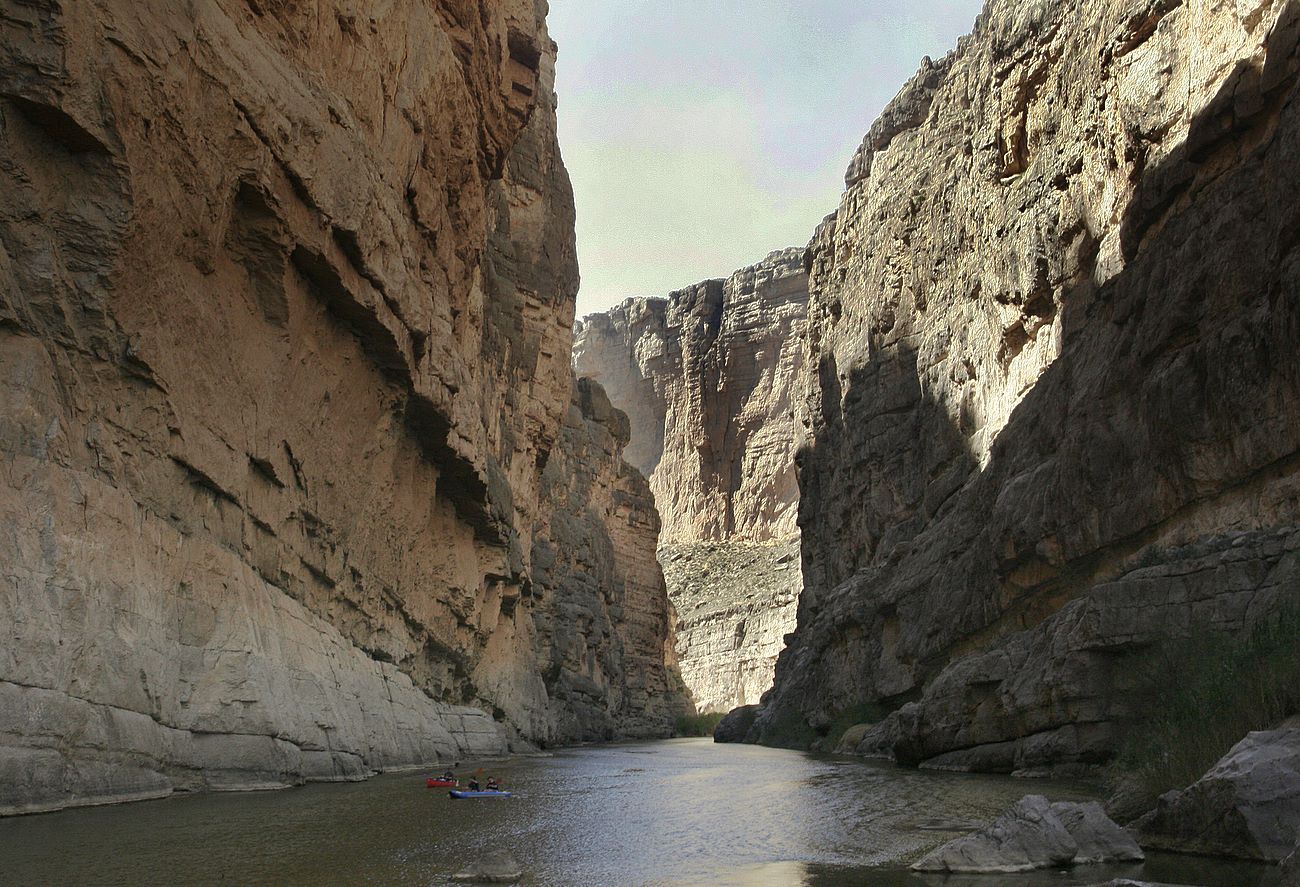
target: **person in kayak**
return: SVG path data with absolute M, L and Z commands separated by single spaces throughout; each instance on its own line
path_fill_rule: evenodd
M 472 792 L 476 792 L 481 790 L 480 785 L 477 778 L 471 777 L 468 783 L 468 790 Z
M 496 777 L 493 776 L 488 778 L 486 785 L 486 791 L 501 791 L 501 786 Z
M 441 778 L 443 781 L 452 782 L 456 781 L 453 770 L 449 768 L 442 774 Z

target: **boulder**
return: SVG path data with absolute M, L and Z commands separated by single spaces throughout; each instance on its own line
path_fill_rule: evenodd
M 954 840 L 930 853 L 912 866 L 914 871 L 969 873 L 1015 873 L 1070 864 L 1078 854 L 1079 846 L 1052 809 L 1052 805 L 1045 797 L 1030 795 L 1018 802 L 982 831 Z
M 836 753 L 849 755 L 854 754 L 857 748 L 873 725 L 868 723 L 854 725 L 847 729 L 841 737 L 835 750 Z
M 970 873 L 1020 872 L 1063 865 L 1143 861 L 1144 854 L 1132 836 L 1107 817 L 1099 803 L 1051 802 L 1041 796 L 1032 795 L 1024 798 L 982 831 L 955 840 L 937 849 L 914 865 L 913 870 Z
M 1168 792 L 1159 799 L 1157 808 L 1140 818 L 1134 826 L 1142 846 L 1181 852 L 1280 862 L 1293 852 L 1300 823 L 1300 719 L 1292 719 L 1276 730 L 1250 733 L 1197 782 L 1184 790 Z
M 723 717 L 715 729 L 714 734 L 714 742 L 719 743 L 735 743 L 744 742 L 749 731 L 760 709 L 759 705 L 746 705 L 733 710 Z
M 1108 817 L 1099 803 L 1095 802 L 1082 803 L 1059 802 L 1052 804 L 1052 810 L 1078 846 L 1078 851 L 1073 861 L 1074 864 L 1089 864 L 1144 861 L 1145 856 L 1134 837 Z
M 522 877 L 522 868 L 516 859 L 507 851 L 499 850 L 485 853 L 480 859 L 464 868 L 452 876 L 453 881 L 480 883 L 514 883 Z

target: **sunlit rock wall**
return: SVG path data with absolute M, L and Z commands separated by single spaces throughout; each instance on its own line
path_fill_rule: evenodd
M 804 367 L 802 334 L 808 297 L 802 250 L 788 248 L 724 280 L 709 280 L 662 298 L 631 299 L 606 312 L 587 317 L 578 324 L 574 352 L 575 368 L 605 386 L 613 403 L 628 414 L 632 428 L 627 457 L 647 474 L 664 524 L 662 560 L 677 614 L 676 641 L 683 676 L 701 710 L 722 710 L 755 701 L 768 687 L 783 635 L 793 627 L 800 572 L 779 561 L 797 535 L 795 523 L 798 499 L 793 456 L 797 443 L 794 396 Z
M 519 741 L 554 741 L 583 735 L 583 716 L 555 697 L 549 589 L 532 577 L 533 532 L 563 519 L 541 480 L 570 413 L 572 304 L 577 285 L 571 194 L 555 141 L 553 60 L 541 1 L 207 2 L 194 4 L 29 0 L 0 13 L 0 527 L 0 813 L 166 793 L 177 788 L 238 787 L 360 777 L 377 769 L 503 750 Z M 600 730 L 662 732 L 662 719 L 611 677 L 582 709 L 600 713 Z M 644 643 L 620 636 L 631 615 L 588 644 L 594 655 Z M 612 467 L 591 483 L 625 482 Z
M 1201 630 L 1235 631 L 1299 595 L 1294 531 L 1300 511 L 1300 393 L 1297 204 L 1300 114 L 1295 113 L 1297 10 L 1295 3 L 1134 0 L 1017 3 L 995 0 L 953 54 L 922 69 L 875 124 L 850 168 L 841 206 L 811 242 L 809 443 L 800 455 L 804 586 L 795 641 L 778 664 L 776 693 L 754 733 L 772 742 L 807 741 L 844 711 L 870 701 L 898 710 L 863 742 L 863 749 L 959 768 L 1022 770 L 1109 757 L 1138 654 Z

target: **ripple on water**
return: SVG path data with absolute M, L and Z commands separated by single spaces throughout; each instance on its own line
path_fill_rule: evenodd
M 703 884 L 751 887 L 894 887 L 1046 887 L 1093 883 L 1120 875 L 1219 887 L 1262 887 L 1262 869 L 1159 857 L 1144 866 L 1051 872 L 1011 879 L 938 879 L 909 874 L 905 864 L 973 823 L 984 822 L 1030 791 L 1058 799 L 1091 797 L 1088 786 L 921 772 L 750 746 L 717 746 L 706 740 L 676 740 L 652 744 L 588 747 L 484 766 L 517 793 L 512 800 L 452 801 L 443 790 L 426 789 L 420 774 L 388 775 L 364 783 L 314 786 L 277 793 L 201 796 L 0 821 L 0 884 L 120 884 L 439 885 L 484 850 L 503 847 L 516 855 L 527 869 L 523 884 L 555 887 L 683 887 Z

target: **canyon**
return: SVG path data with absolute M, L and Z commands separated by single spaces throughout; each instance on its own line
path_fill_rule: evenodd
M 802 339 L 809 295 L 802 248 L 781 250 L 727 278 L 708 280 L 661 298 L 635 298 L 577 323 L 573 355 L 576 372 L 599 382 L 631 422 L 627 456 L 648 478 L 663 520 L 659 552 L 676 615 L 676 652 L 683 679 L 701 713 L 756 703 L 771 686 L 776 659 L 794 622 L 801 581 L 798 554 L 795 399 L 805 370 Z
M 750 267 L 658 297 L 635 298 L 576 322 L 575 202 L 557 139 L 555 63 L 545 0 L 405 0 L 369 5 L 333 0 L 223 0 L 155 9 L 125 0 L 21 0 L 0 18 L 0 814 L 217 790 L 279 787 L 577 743 L 671 736 L 681 715 L 732 711 L 719 737 L 886 759 L 931 770 L 1073 777 L 1113 762 L 1167 654 L 1250 633 L 1300 610 L 1300 110 L 1300 4 L 1290 0 L 993 0 L 950 55 L 923 65 L 870 129 L 848 168 L 842 199 L 805 246 L 779 249 Z M 1149 828 L 1187 850 L 1184 813 L 1263 741 L 1254 734 L 1204 786 L 1166 799 Z M 1270 834 L 1268 860 L 1289 848 Z
M 244 788 L 361 778 L 375 771 L 578 740 L 667 735 L 688 705 L 672 662 L 667 598 L 654 555 L 659 521 L 645 481 L 622 461 L 627 422 L 569 368 L 577 277 L 572 196 L 555 137 L 554 57 L 541 2 L 397 2 L 364 12 L 350 3 L 217 2 L 160 8 L 113 0 L 74 4 L 37 0 L 7 7 L 0 19 L 0 437 L 0 634 L 0 813 L 25 812 L 204 788 Z

